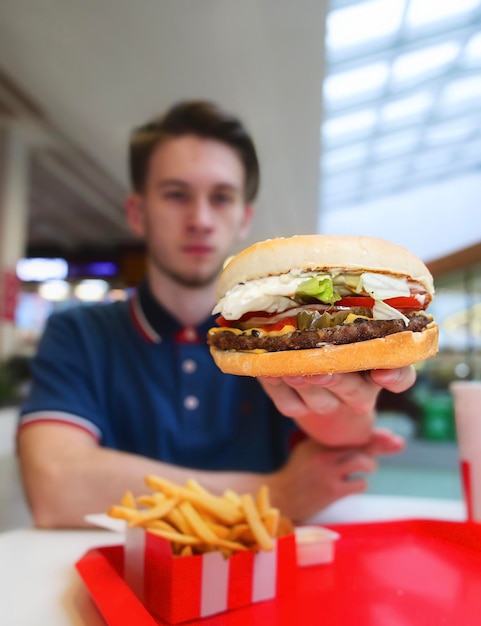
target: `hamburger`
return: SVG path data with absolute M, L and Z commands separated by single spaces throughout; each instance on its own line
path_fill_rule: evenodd
M 322 235 L 301 235 L 262 241 L 245 249 L 226 263 L 217 285 L 216 327 L 209 330 L 207 338 L 211 353 L 218 367 L 225 373 L 250 376 L 282 376 L 328 374 L 400 367 L 424 360 L 436 354 L 438 347 L 438 326 L 426 311 L 434 295 L 433 278 L 425 264 L 404 247 L 382 239 L 362 236 Z

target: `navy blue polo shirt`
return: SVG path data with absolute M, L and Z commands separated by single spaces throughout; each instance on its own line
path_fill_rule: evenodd
M 102 446 L 139 454 L 173 464 L 200 469 L 269 472 L 279 468 L 285 461 L 289 452 L 289 440 L 297 429 L 294 422 L 278 412 L 255 378 L 224 375 L 214 363 L 206 343 L 206 332 L 215 324 L 212 316 L 198 327 L 184 328 L 156 302 L 144 281 L 129 301 L 73 308 L 50 317 L 32 364 L 33 381 L 30 395 L 21 409 L 20 427 L 44 421 L 55 421 L 83 429 L 97 439 Z

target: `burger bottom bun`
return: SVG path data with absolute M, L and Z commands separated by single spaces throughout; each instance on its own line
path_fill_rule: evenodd
M 437 353 L 439 328 L 436 323 L 432 322 L 421 332 L 413 332 L 409 331 L 391 334 L 386 337 L 340 345 L 329 344 L 318 348 L 259 353 L 234 351 L 224 351 L 211 346 L 210 350 L 217 366 L 225 373 L 246 376 L 260 377 L 301 376 L 341 373 L 379 369 L 392 369 L 401 367 L 430 358 Z

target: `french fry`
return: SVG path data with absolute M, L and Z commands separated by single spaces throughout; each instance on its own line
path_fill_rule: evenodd
M 217 536 L 218 537 L 224 539 L 230 539 L 229 535 L 230 533 L 229 527 L 213 522 L 212 522 L 205 520 L 208 526 Z
M 163 520 L 153 520 L 145 524 L 145 528 L 152 528 L 161 530 L 165 530 L 174 533 L 178 532 L 176 528 L 167 522 Z M 186 533 L 189 534 L 191 533 Z
M 152 528 L 148 528 L 147 531 L 158 535 L 170 541 L 175 542 L 186 545 L 197 545 L 202 543 L 200 539 L 197 537 L 189 535 L 185 535 L 180 533 L 174 533 L 162 529 Z
M 259 514 L 251 494 L 242 494 L 241 499 L 242 507 L 245 513 L 247 521 L 260 548 L 267 550 L 272 550 L 274 547 L 274 543 L 266 529 Z
M 220 538 L 216 538 L 211 545 L 219 548 L 223 548 L 234 552 L 239 551 L 245 551 L 249 549 L 247 546 L 239 542 L 232 541 L 225 539 Z
M 219 537 L 209 527 L 192 505 L 189 501 L 184 501 L 179 505 L 179 509 L 183 514 L 196 535 L 206 543 L 211 544 Z
M 123 495 L 120 502 L 121 506 L 128 508 L 136 509 L 137 508 L 136 503 L 136 501 L 131 491 L 126 491 Z
M 139 496 L 136 500 L 138 504 L 148 507 L 152 507 L 166 500 L 165 494 L 158 492 L 152 494 Z
M 232 490 L 228 489 L 224 491 L 224 498 L 225 498 L 237 506 L 240 507 L 241 503 L 241 500 L 239 495 L 235 492 Z
M 139 526 L 156 519 L 161 519 L 171 510 L 177 505 L 179 501 L 178 498 L 166 499 L 166 500 L 148 509 L 142 511 L 138 511 L 136 517 L 131 518 L 128 525 L 131 527 Z
M 180 532 L 184 534 L 192 534 L 190 526 L 187 521 L 178 508 L 174 508 L 166 514 L 165 518 L 167 522 L 173 525 Z
M 246 543 L 251 544 L 255 542 L 255 538 L 250 527 L 248 523 L 246 522 L 234 526 L 230 528 L 228 539 L 232 541 L 239 541 L 242 543 Z
M 189 479 L 186 483 L 186 487 L 198 493 L 206 495 L 212 495 L 206 489 L 199 484 L 197 480 L 193 479 Z
M 279 530 L 280 517 L 280 513 L 279 509 L 271 507 L 268 511 L 263 517 L 263 522 L 266 529 L 269 535 L 274 538 L 278 536 Z
M 259 488 L 256 499 L 256 503 L 259 514 L 262 518 L 268 514 L 270 509 L 270 505 L 269 492 L 267 485 L 263 485 Z
M 134 509 L 127 507 L 118 505 L 114 505 L 109 508 L 108 513 L 109 516 L 115 518 L 124 520 L 129 521 L 136 517 L 138 513 L 136 509 Z
M 184 556 L 192 556 L 193 554 L 192 546 L 189 545 L 185 545 L 181 550 L 179 553 L 179 556 L 183 557 Z

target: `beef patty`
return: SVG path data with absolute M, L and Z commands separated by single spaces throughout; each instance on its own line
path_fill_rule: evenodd
M 260 336 L 259 331 L 254 330 L 249 333 L 237 334 L 227 331 L 222 331 L 209 334 L 207 340 L 209 344 L 219 349 L 240 351 L 260 349 L 272 352 L 290 350 L 319 348 L 326 344 L 344 344 L 380 338 L 396 333 L 405 331 L 420 332 L 432 321 L 432 317 L 418 314 L 410 314 L 408 326 L 402 319 L 390 320 L 367 320 L 360 317 L 351 323 L 338 325 L 333 327 L 311 330 L 298 330 L 278 336 Z

